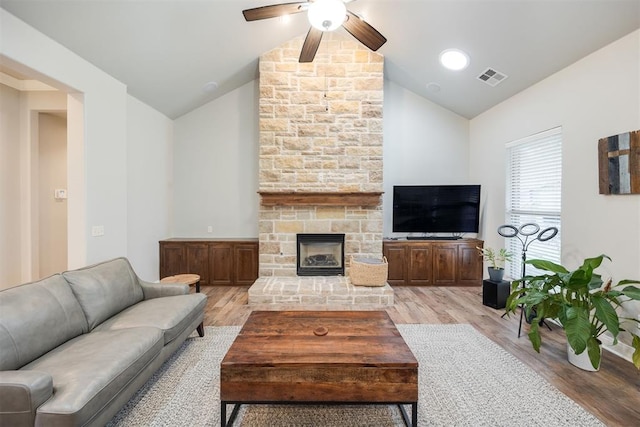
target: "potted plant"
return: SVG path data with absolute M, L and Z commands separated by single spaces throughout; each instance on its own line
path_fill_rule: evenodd
M 491 281 L 498 282 L 502 281 L 504 273 L 504 263 L 511 260 L 512 254 L 502 247 L 498 252 L 489 247 L 485 248 L 476 247 L 485 261 L 489 262 L 488 270 Z
M 513 313 L 521 306 L 527 317 L 533 316 L 528 336 L 535 350 L 540 353 L 541 337 L 539 331 L 540 322 L 544 319 L 556 319 L 565 331 L 567 339 L 567 349 L 570 362 L 586 370 L 598 370 L 601 358 L 601 345 L 600 336 L 608 331 L 613 336 L 613 343 L 617 344 L 618 335 L 622 330 L 621 319 L 615 310 L 629 300 L 640 300 L 640 288 L 632 285 L 640 282 L 635 280 L 623 280 L 614 285 L 611 280 L 604 283 L 600 275 L 593 271 L 601 265 L 604 258 L 611 260 L 607 255 L 601 255 L 597 257 L 585 259 L 582 265 L 572 272 L 560 265 L 544 260 L 530 260 L 526 263 L 548 273 L 536 276 L 528 276 L 513 282 L 511 292 L 506 303 L 507 313 Z M 634 334 L 632 341 L 634 352 L 632 358 L 634 365 L 640 370 L 640 337 Z M 575 355 L 584 357 L 585 350 L 589 361 L 586 367 L 574 359 Z M 639 323 L 637 319 L 625 319 L 632 322 Z

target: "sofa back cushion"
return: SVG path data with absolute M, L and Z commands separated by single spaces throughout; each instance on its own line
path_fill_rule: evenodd
M 68 283 L 61 275 L 57 274 L 42 280 L 7 289 L 0 292 L 0 370 L 16 370 L 67 341 L 88 331 L 88 325 L 84 314 Z
M 80 269 L 63 273 L 64 278 L 68 281 L 74 294 L 78 300 L 88 322 L 90 331 L 102 322 L 130 306 L 137 303 L 143 299 L 143 291 L 138 279 L 128 261 L 123 257 Z

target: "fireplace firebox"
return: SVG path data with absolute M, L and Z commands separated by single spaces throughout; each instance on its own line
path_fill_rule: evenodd
M 344 248 L 345 234 L 297 234 L 297 276 L 335 276 L 344 275 L 345 271 L 344 262 Z

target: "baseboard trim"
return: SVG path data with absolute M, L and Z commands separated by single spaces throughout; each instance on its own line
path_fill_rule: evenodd
M 600 338 L 602 342 L 602 348 L 632 363 L 632 356 L 634 352 L 634 348 L 631 346 L 624 343 L 619 342 L 615 346 L 611 337 L 604 335 L 603 334 Z

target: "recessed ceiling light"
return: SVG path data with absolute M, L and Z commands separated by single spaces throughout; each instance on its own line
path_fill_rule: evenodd
M 203 91 L 208 92 L 212 92 L 216 91 L 218 87 L 218 83 L 214 81 L 209 81 L 211 82 L 207 82 L 203 87 Z
M 440 53 L 439 59 L 442 65 L 446 68 L 456 71 L 462 70 L 466 68 L 469 64 L 470 59 L 468 54 L 458 49 L 446 49 Z

